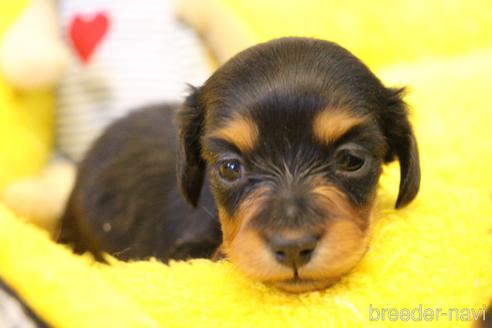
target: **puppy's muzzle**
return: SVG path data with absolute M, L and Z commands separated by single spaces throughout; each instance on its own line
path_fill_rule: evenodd
M 299 268 L 306 264 L 310 261 L 315 250 L 318 240 L 317 236 L 307 235 L 299 238 L 292 239 L 288 239 L 278 236 L 271 237 L 267 242 L 277 262 L 288 267 L 295 269 Z

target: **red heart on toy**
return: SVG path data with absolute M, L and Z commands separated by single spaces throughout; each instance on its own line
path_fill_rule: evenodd
M 87 64 L 99 44 L 107 32 L 109 27 L 109 19 L 107 13 L 101 12 L 89 17 L 80 15 L 76 15 L 72 20 L 69 33 L 72 43 L 77 53 L 83 62 Z

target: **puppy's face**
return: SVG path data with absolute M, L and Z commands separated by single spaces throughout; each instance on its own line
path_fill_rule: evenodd
M 248 276 L 287 291 L 299 292 L 323 288 L 331 284 L 354 267 L 367 249 L 372 209 L 382 164 L 398 157 L 401 165 L 400 193 L 396 205 L 400 207 L 412 200 L 417 193 L 420 179 L 417 148 L 399 91 L 388 89 L 357 59 L 341 47 L 325 41 L 299 38 L 289 38 L 269 42 L 246 50 L 229 61 L 188 98 L 180 113 L 180 137 L 178 177 L 184 195 L 193 205 L 197 202 L 205 171 L 208 175 L 216 201 L 223 233 L 222 252 Z

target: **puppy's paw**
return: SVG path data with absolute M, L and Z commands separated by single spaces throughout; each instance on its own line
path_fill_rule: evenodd
M 15 212 L 26 220 L 52 233 L 56 229 L 74 180 L 75 170 L 71 164 L 65 163 L 56 163 L 51 165 L 39 176 L 20 180 L 7 187 L 2 197 L 2 201 Z

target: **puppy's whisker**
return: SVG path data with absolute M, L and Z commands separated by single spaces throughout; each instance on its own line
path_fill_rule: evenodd
M 315 175 L 326 172 L 332 165 L 331 163 L 326 163 L 326 164 L 314 166 L 315 167 L 311 167 L 307 170 L 305 172 L 306 175 Z
M 131 250 L 131 247 L 126 247 L 128 248 L 122 249 L 123 250 L 113 252 L 112 255 L 114 255 L 116 257 L 120 256 L 126 253 Z
M 269 161 L 265 161 L 253 159 L 252 162 L 253 165 L 258 168 L 258 170 L 264 173 L 263 175 L 265 176 L 269 175 L 274 176 L 280 176 L 284 173 L 283 172 L 276 164 L 272 163 Z
M 217 216 L 211 212 L 208 208 L 203 205 L 200 205 L 200 207 L 204 212 L 204 213 L 208 215 L 209 217 L 214 218 Z

